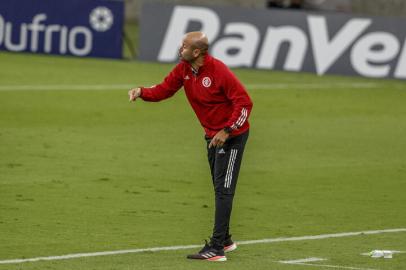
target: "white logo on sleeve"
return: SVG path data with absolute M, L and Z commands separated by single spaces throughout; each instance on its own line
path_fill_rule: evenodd
M 211 82 L 212 83 L 210 78 L 208 77 L 204 77 L 202 80 L 202 85 L 207 88 L 211 86 Z

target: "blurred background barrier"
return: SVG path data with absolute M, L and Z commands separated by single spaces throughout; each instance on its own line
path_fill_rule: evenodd
M 153 4 L 144 4 L 140 24 L 140 50 L 139 59 L 151 61 L 170 62 L 178 61 L 178 48 L 185 33 L 191 31 L 202 31 L 206 33 L 211 43 L 210 50 L 211 54 L 225 62 L 228 66 L 315 73 L 319 75 L 330 74 L 355 75 L 375 78 L 389 78 L 406 79 L 406 45 L 405 40 L 406 32 L 403 27 L 406 20 L 397 18 L 355 16 L 350 14 L 323 12 L 291 11 L 279 9 L 268 10 L 231 7 L 196 6 Z
M 73 0 L 65 1 L 43 0 L 0 0 L 0 49 L 15 52 L 25 52 L 63 55 L 122 58 L 122 33 L 124 18 L 124 2 L 115 0 Z
M 361 0 L 213 0 L 149 0 L 80 0 L 64 1 L 42 0 L 1 0 L 0 5 L 0 50 L 64 55 L 120 58 L 131 59 L 157 60 L 146 55 L 156 53 L 153 48 L 162 45 L 149 42 L 154 35 L 162 34 L 168 25 L 162 24 L 162 20 L 169 22 L 169 13 L 162 14 L 155 12 L 152 18 L 145 18 L 152 15 L 145 14 L 141 9 L 144 4 L 157 4 L 158 9 L 164 6 L 179 4 L 197 7 L 202 4 L 229 13 L 239 7 L 241 16 L 233 18 L 239 20 L 250 13 L 282 12 L 288 10 L 295 11 L 292 18 L 302 17 L 301 23 L 308 24 L 302 15 L 303 11 L 322 16 L 322 18 L 342 18 L 341 23 L 333 25 L 325 19 L 328 27 L 325 44 L 329 43 L 338 29 L 345 29 L 345 25 L 350 22 L 352 14 L 381 15 L 401 16 L 406 14 L 406 1 L 392 0 L 377 0 L 373 1 Z M 265 63 L 257 60 L 262 56 L 254 55 L 255 59 L 241 63 L 228 61 L 231 66 L 316 72 L 321 75 L 325 73 L 354 74 L 370 77 L 389 78 L 404 78 L 405 53 L 402 29 L 403 20 L 397 19 L 370 18 L 370 25 L 362 31 L 348 45 L 348 50 L 342 50 L 336 59 L 327 64 L 321 64 L 327 57 L 312 55 L 313 45 L 308 27 L 297 26 L 305 35 L 305 54 L 300 56 L 293 68 L 287 58 L 292 50 L 286 47 L 286 40 L 278 45 L 274 52 L 282 55 Z M 263 43 L 268 25 L 255 25 L 260 31 L 259 39 L 262 46 L 268 45 Z M 146 22 L 141 40 L 139 33 L 139 25 L 141 17 Z M 370 38 L 370 34 L 381 30 L 385 32 L 383 40 L 377 35 Z M 259 54 L 261 48 L 263 57 L 265 47 L 259 47 L 257 51 L 253 50 L 254 54 Z M 272 25 L 276 26 L 280 23 L 273 19 Z M 290 24 L 281 17 L 282 24 Z
M 331 11 L 350 12 L 359 14 L 372 15 L 397 16 L 406 16 L 406 0 L 320 0 L 204 0 L 206 1 L 198 0 L 125 0 L 126 9 L 125 14 L 127 21 L 134 22 L 138 21 L 141 14 L 141 8 L 144 3 L 158 2 L 174 4 L 199 5 L 213 5 L 222 6 L 245 7 L 263 8 L 284 7 L 297 7 L 305 9 L 325 11 Z

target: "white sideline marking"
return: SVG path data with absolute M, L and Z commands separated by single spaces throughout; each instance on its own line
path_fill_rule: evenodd
M 279 261 L 277 262 L 285 264 L 302 265 L 318 267 L 337 268 L 343 269 L 362 270 L 374 270 L 376 269 L 364 268 L 353 267 L 343 266 L 332 265 L 312 264 L 308 263 L 310 262 L 325 261 L 328 259 L 320 258 L 312 258 L 314 257 L 310 258 L 294 260 L 283 261 Z
M 335 238 L 353 236 L 365 234 L 367 235 L 374 234 L 386 233 L 399 232 L 406 232 L 406 228 L 400 228 L 398 229 L 374 230 L 369 231 L 351 232 L 340 233 L 332 234 L 326 234 L 310 236 L 293 237 L 285 238 L 280 238 L 266 239 L 256 240 L 238 241 L 238 244 L 250 244 L 265 243 L 278 242 L 293 241 L 310 240 L 314 240 L 330 238 Z
M 286 89 L 290 88 L 303 89 L 331 89 L 332 87 L 337 88 L 374 88 L 378 87 L 378 83 L 272 83 L 268 84 L 245 84 L 246 89 Z
M 332 265 L 319 264 L 301 263 L 294 263 L 294 265 L 303 265 L 317 267 L 335 268 L 342 269 L 359 270 L 375 270 L 377 269 L 367 268 L 350 267 L 346 266 Z
M 112 84 L 106 85 L 102 84 L 84 85 L 78 85 L 72 84 L 74 85 L 0 85 L 0 91 L 4 91 L 25 90 L 120 90 L 120 89 L 124 90 L 128 90 L 131 88 L 135 87 L 137 85 L 123 84 Z
M 286 264 L 293 264 L 304 263 L 320 261 L 324 261 L 327 260 L 323 258 L 311 257 L 313 258 L 309 258 L 294 260 L 282 261 L 278 261 L 278 262 Z
M 34 91 L 49 90 L 128 90 L 137 86 L 135 82 L 134 84 L 87 84 L 89 85 L 81 84 L 76 84 L 44 85 L 0 85 L 0 91 L 30 90 Z M 245 84 L 246 89 L 287 89 L 291 88 L 302 89 L 319 89 L 344 88 L 375 88 L 380 86 L 376 83 L 271 83 L 267 84 Z
M 133 253 L 152 252 L 174 250 L 190 249 L 195 248 L 201 247 L 201 245 L 186 245 L 184 246 L 178 246 L 156 247 L 152 248 L 132 249 L 127 250 L 107 251 L 87 253 L 70 254 L 57 256 L 41 257 L 22 259 L 18 259 L 0 260 L 0 264 L 11 264 L 28 262 L 60 260 L 77 258 L 86 257 L 91 257 L 113 255 Z M 386 233 L 406 232 L 406 228 L 399 228 L 395 229 L 373 230 L 369 231 L 349 232 L 342 233 L 328 234 L 296 237 L 292 237 L 274 238 L 257 240 L 239 241 L 235 241 L 240 245 L 245 245 L 263 243 L 283 242 L 290 241 L 315 240 L 322 239 L 344 237 L 354 236 L 361 235 L 366 235 Z

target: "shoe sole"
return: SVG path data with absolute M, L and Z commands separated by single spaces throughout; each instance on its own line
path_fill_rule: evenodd
M 206 259 L 207 261 L 211 261 L 218 262 L 227 261 L 227 258 L 224 256 L 217 256 L 210 258 Z
M 224 247 L 224 252 L 229 252 L 233 251 L 237 249 L 237 246 L 234 242 L 233 244 L 228 246 Z
M 219 262 L 223 261 L 227 261 L 227 260 L 226 256 L 222 255 L 215 256 L 213 257 L 207 258 L 203 256 L 198 257 L 198 256 L 193 255 L 189 255 L 185 258 L 193 260 L 210 261 Z

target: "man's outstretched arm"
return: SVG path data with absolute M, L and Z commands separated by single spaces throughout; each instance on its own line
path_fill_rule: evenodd
M 165 78 L 163 82 L 157 85 L 150 87 L 139 87 L 131 89 L 128 93 L 130 102 L 135 100 L 140 97 L 145 101 L 157 102 L 170 97 L 174 95 L 183 85 L 183 78 L 182 74 L 183 66 L 180 62 Z

